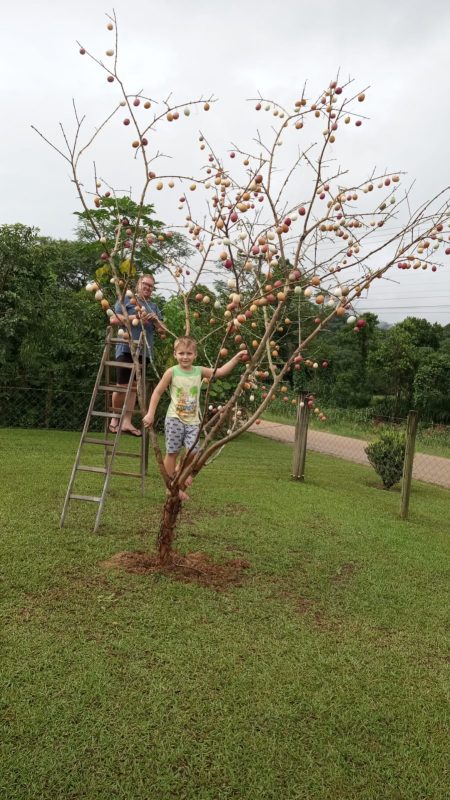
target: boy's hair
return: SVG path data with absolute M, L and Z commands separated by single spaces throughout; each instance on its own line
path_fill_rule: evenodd
M 193 337 L 189 336 L 183 336 L 176 339 L 174 343 L 174 353 L 180 345 L 188 346 L 192 346 L 192 347 L 197 353 L 197 342 Z

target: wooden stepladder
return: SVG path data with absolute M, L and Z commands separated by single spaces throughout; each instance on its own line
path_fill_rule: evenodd
M 76 456 L 66 494 L 59 526 L 63 527 L 70 500 L 90 502 L 98 505 L 93 532 L 97 532 L 99 526 L 111 475 L 119 475 L 141 479 L 141 490 L 143 495 L 147 466 L 146 448 L 147 438 L 143 430 L 140 440 L 140 452 L 130 452 L 120 449 L 122 426 L 129 398 L 135 381 L 136 369 L 134 362 L 118 362 L 110 357 L 111 346 L 119 342 L 123 343 L 123 339 L 115 338 L 111 327 L 107 334 L 103 353 L 88 409 Z M 74 485 L 79 472 L 88 473 L 96 473 L 103 476 L 103 485 L 99 494 L 93 495 L 78 494 L 74 492 Z M 103 448 L 103 466 L 93 466 L 80 464 L 85 445 L 93 445 Z M 113 385 L 110 380 L 110 367 L 128 367 L 130 372 L 128 385 L 124 387 Z M 114 469 L 114 463 L 116 456 L 139 459 L 140 472 L 131 472 Z M 104 419 L 103 438 L 96 437 L 90 430 L 92 418 L 99 417 Z M 125 393 L 124 402 L 120 413 L 112 409 L 112 392 Z M 138 343 L 142 353 L 142 379 L 145 387 L 145 338 L 142 333 Z M 95 411 L 96 398 L 100 392 L 104 393 L 106 411 Z M 112 419 L 118 420 L 117 433 L 109 435 L 109 424 Z

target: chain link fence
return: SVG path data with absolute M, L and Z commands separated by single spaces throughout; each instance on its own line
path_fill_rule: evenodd
M 91 396 L 90 392 L 60 391 L 51 388 L 21 387 L 0 387 L 0 427 L 10 427 L 82 431 Z M 311 409 L 307 440 L 307 449 L 366 465 L 370 465 L 364 448 L 387 426 L 406 431 L 406 419 L 392 419 L 369 416 L 364 409 L 344 413 L 339 409 L 327 410 L 327 422 L 319 423 Z M 450 426 L 421 424 L 418 431 L 412 478 L 450 488 Z M 269 418 L 260 420 L 251 430 L 257 434 L 294 445 L 297 408 L 291 401 L 282 405 L 277 403 L 271 405 Z M 92 417 L 90 431 L 103 431 L 104 419 Z M 100 392 L 96 399 L 95 410 L 105 411 L 105 396 Z M 338 426 L 342 432 L 330 432 L 327 428 Z M 348 435 L 351 427 L 352 434 Z
M 49 429 L 82 432 L 92 394 L 91 392 L 63 391 L 51 388 L 23 387 L 0 387 L 0 428 L 24 428 Z M 98 417 L 92 417 L 89 430 L 93 432 L 99 432 L 103 430 L 105 422 L 104 418 Z M 98 392 L 93 409 L 99 411 L 107 410 L 105 393 Z M 157 419 L 157 429 L 161 428 L 165 408 L 165 404 L 161 404 L 161 411 Z M 135 414 L 135 424 L 140 425 L 139 414 Z
M 72 391 L 59 391 L 51 388 L 19 387 L 0 387 L 0 427 L 36 428 L 81 431 L 83 426 L 91 397 L 91 393 Z M 93 430 L 101 430 L 103 425 L 101 418 L 92 418 Z M 95 410 L 104 410 L 104 399 L 98 396 Z

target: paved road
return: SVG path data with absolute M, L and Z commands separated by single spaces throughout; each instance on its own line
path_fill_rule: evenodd
M 327 454 L 365 465 L 370 464 L 363 449 L 367 446 L 367 442 L 362 440 L 309 429 L 307 447 L 310 450 Z M 450 459 L 446 458 L 416 453 L 413 468 L 413 478 L 429 483 L 435 484 L 450 489 Z M 251 427 L 250 432 L 269 438 L 288 443 L 293 443 L 295 430 L 294 426 L 282 424 L 261 420 L 260 424 Z

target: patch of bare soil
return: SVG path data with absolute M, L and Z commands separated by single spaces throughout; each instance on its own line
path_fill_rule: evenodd
M 171 560 L 162 566 L 157 555 L 141 551 L 123 551 L 115 554 L 105 561 L 101 562 L 100 566 L 106 569 L 117 569 L 140 575 L 163 574 L 185 583 L 194 583 L 218 591 L 224 591 L 233 586 L 241 586 L 244 580 L 244 571 L 250 567 L 250 563 L 244 559 L 238 558 L 221 563 L 216 563 L 204 552 L 195 552 L 182 555 L 176 552 L 172 553 Z

